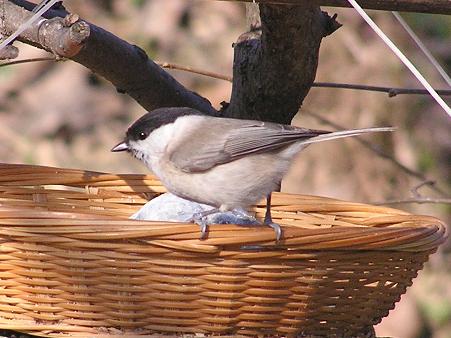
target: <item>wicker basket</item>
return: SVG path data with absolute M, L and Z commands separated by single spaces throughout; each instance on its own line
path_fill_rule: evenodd
M 50 336 L 79 335 L 87 337 L 98 335 L 114 336 L 127 334 L 134 337 L 155 334 L 199 333 L 229 335 L 314 335 L 349 337 L 380 321 L 394 306 L 428 258 L 445 239 L 445 225 L 434 217 L 413 215 L 398 210 L 319 197 L 276 193 L 273 198 L 274 220 L 283 225 L 284 240 L 275 246 L 273 230 L 264 228 L 249 228 L 232 225 L 212 225 L 207 240 L 199 240 L 199 227 L 193 224 L 137 221 L 126 219 L 151 197 L 164 192 L 164 187 L 153 176 L 135 175 L 119 175 L 35 166 L 2 164 L 0 168 L 0 328 Z M 253 208 L 259 218 L 264 214 L 263 204 Z

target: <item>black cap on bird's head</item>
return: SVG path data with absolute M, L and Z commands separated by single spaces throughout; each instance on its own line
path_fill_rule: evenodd
M 188 107 L 165 107 L 156 109 L 143 115 L 128 128 L 125 139 L 110 150 L 113 152 L 128 151 L 130 150 L 128 145 L 130 140 L 134 141 L 143 140 L 149 136 L 151 132 L 162 126 L 175 122 L 180 117 L 190 115 L 204 115 L 202 112 Z

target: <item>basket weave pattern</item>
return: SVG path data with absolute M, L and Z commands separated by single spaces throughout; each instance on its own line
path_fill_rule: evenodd
M 445 239 L 445 225 L 433 217 L 412 215 L 399 210 L 311 196 L 283 194 L 273 194 L 273 219 L 284 227 L 284 240 L 275 246 L 273 230 L 265 228 L 253 228 L 230 225 L 212 225 L 207 240 L 199 240 L 199 228 L 194 224 L 138 221 L 126 219 L 150 198 L 165 191 L 160 182 L 150 175 L 118 175 L 45 167 L 1 164 L 0 172 L 0 327 L 50 336 L 67 335 L 92 336 L 98 334 L 144 336 L 157 332 L 262 335 L 287 335 L 306 334 L 331 336 L 349 336 L 379 322 L 394 306 L 428 258 Z M 253 210 L 259 218 L 264 215 L 264 205 L 256 205 Z

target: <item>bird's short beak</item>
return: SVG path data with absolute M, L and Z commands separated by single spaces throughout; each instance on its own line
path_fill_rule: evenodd
M 129 149 L 127 143 L 123 141 L 124 142 L 121 142 L 115 146 L 111 149 L 111 152 L 116 152 L 127 151 Z

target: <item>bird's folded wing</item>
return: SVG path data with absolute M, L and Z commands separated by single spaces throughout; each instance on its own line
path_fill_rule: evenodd
M 254 121 L 230 119 L 209 118 L 196 127 L 197 135 L 193 134 L 178 144 L 173 150 L 170 155 L 170 159 L 176 167 L 186 172 L 197 172 L 207 170 L 217 165 L 227 163 L 248 155 L 271 151 L 295 142 L 301 139 L 307 139 L 329 132 L 301 128 L 273 123 Z

